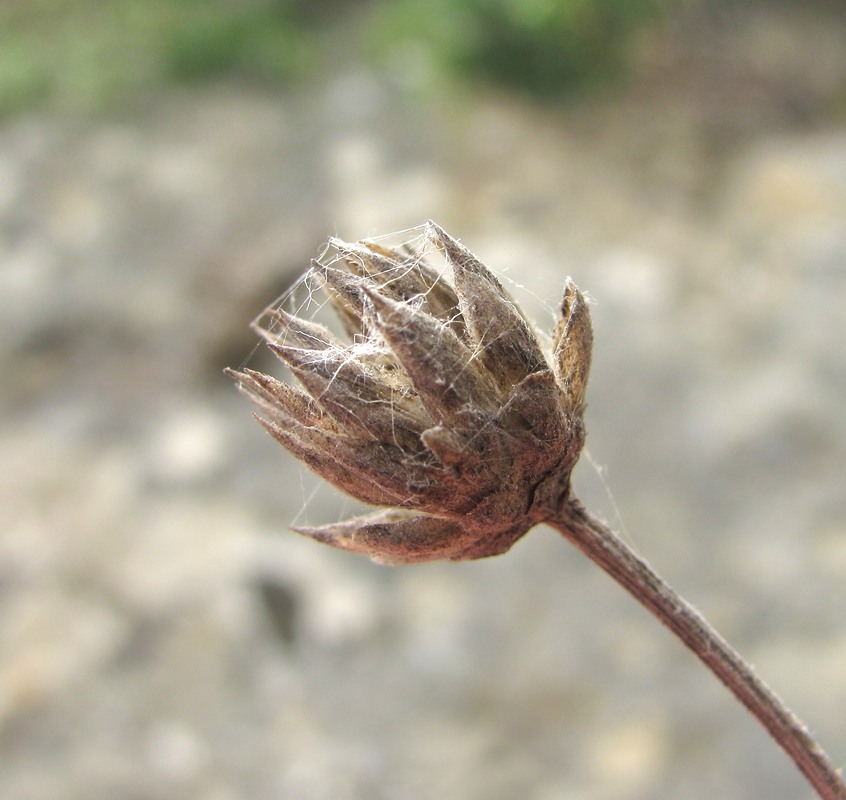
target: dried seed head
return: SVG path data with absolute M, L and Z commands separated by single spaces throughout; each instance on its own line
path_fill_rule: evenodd
M 314 262 L 310 274 L 319 278 L 352 343 L 344 344 L 323 326 L 277 310 L 270 319 L 284 334 L 281 338 L 259 327 L 273 352 L 292 370 L 305 392 L 251 370 L 229 372 L 259 408 L 262 425 L 282 444 L 317 473 L 358 500 L 389 508 L 333 525 L 294 529 L 315 539 L 389 563 L 480 558 L 504 552 L 535 523 L 543 522 L 569 491 L 569 479 L 584 442 L 583 414 L 592 343 L 590 313 L 584 298 L 569 278 L 548 361 L 529 323 L 492 273 L 467 250 L 432 221 L 425 226 L 425 242 L 444 254 L 453 274 L 451 283 L 418 252 L 390 249 L 367 241 L 353 244 L 330 240 L 340 256 L 333 267 Z

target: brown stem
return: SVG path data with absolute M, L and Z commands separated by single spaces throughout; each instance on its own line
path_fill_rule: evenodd
M 825 752 L 800 721 L 755 673 L 751 667 L 711 626 L 689 603 L 682 598 L 641 558 L 608 527 L 584 509 L 578 501 L 571 499 L 548 523 L 618 582 L 675 634 L 734 694 L 763 725 L 780 746 L 784 749 L 823 800 L 846 800 L 846 783 Z

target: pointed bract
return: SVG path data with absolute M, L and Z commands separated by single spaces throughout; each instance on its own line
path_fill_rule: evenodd
M 366 319 L 365 298 L 362 292 L 362 280 L 346 272 L 312 261 L 312 267 L 318 276 L 323 280 L 329 300 L 345 331 L 350 338 L 354 340 L 359 337 L 366 335 L 369 330 Z
M 339 423 L 369 438 L 388 443 L 393 442 L 412 449 L 419 449 L 419 433 L 431 424 L 418 398 L 414 395 L 396 390 L 394 376 L 386 377 L 383 372 L 360 361 L 351 350 L 340 350 L 333 348 L 316 351 L 271 344 L 270 349 L 289 366 L 317 404 Z
M 281 309 L 276 309 L 268 315 L 272 324 L 267 328 L 253 323 L 252 328 L 270 344 L 277 344 L 281 341 L 290 338 L 294 339 L 300 347 L 311 349 L 323 349 L 327 347 L 343 347 L 342 343 L 324 326 L 318 323 L 295 316 Z
M 565 292 L 561 308 L 561 317 L 557 325 L 553 338 L 553 367 L 556 377 L 564 395 L 566 408 L 569 413 L 581 415 L 584 407 L 592 353 L 593 334 L 589 308 L 583 295 L 569 277 L 565 285 Z
M 337 523 L 318 527 L 293 527 L 294 531 L 335 547 L 368 555 L 375 561 L 385 564 L 411 563 L 447 559 L 472 545 L 475 540 L 474 535 L 464 530 L 457 521 L 429 515 L 395 509 L 389 509 Z
M 522 380 L 512 391 L 508 401 L 500 413 L 501 424 L 510 430 L 521 431 L 525 430 L 542 443 L 548 443 L 566 435 L 568 428 L 566 418 L 562 416 L 560 405 L 560 391 L 553 374 L 548 370 L 531 374 Z
M 273 411 L 282 410 L 303 425 L 335 428 L 310 397 L 294 387 L 263 374 L 249 369 L 238 371 L 228 369 L 224 372 L 237 381 L 240 388 L 248 394 L 252 400 L 263 408 Z
M 456 413 L 467 407 L 476 406 L 493 413 L 500 398 L 496 383 L 482 367 L 474 353 L 462 343 L 451 329 L 424 313 L 404 304 L 394 302 L 372 289 L 366 289 L 376 311 L 376 325 L 409 376 L 423 403 L 436 421 L 452 419 Z
M 459 335 L 463 335 L 463 321 L 460 315 L 458 300 L 454 290 L 441 275 L 422 260 L 419 254 L 402 254 L 370 242 L 351 244 L 330 240 L 342 256 L 354 275 L 372 278 L 382 295 L 399 302 L 414 302 L 436 318 L 450 324 Z
M 465 247 L 434 223 L 429 222 L 435 241 L 444 249 L 452 266 L 459 305 L 467 330 L 474 341 L 486 366 L 503 386 L 513 385 L 532 373 L 547 368 L 545 357 L 530 326 L 495 276 Z
M 377 505 L 392 505 L 402 501 L 401 495 L 386 490 L 370 481 L 364 480 L 341 461 L 327 456 L 326 450 L 322 447 L 322 443 L 303 435 L 304 431 L 257 416 L 259 423 L 282 445 L 317 474 L 346 493 L 366 503 Z

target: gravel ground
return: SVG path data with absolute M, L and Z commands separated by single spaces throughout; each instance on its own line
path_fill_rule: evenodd
M 569 273 L 592 296 L 596 335 L 587 450 L 576 477 L 577 493 L 606 516 L 739 647 L 816 732 L 838 764 L 846 764 L 846 149 L 846 127 L 833 99 L 846 97 L 846 30 L 840 20 L 770 13 L 711 33 L 724 50 L 663 40 L 626 92 L 589 105 L 551 111 L 492 93 L 420 95 L 356 66 L 296 95 L 223 88 L 157 98 L 142 113 L 92 122 L 36 114 L 4 121 L 0 129 L 0 412 L 0 795 L 11 800 L 202 798 L 206 800 L 512 800 L 598 800 L 808 798 L 791 764 L 686 652 L 612 583 L 547 530 L 539 529 L 498 560 L 389 569 L 299 538 L 285 530 L 292 521 L 331 521 L 353 506 L 319 485 L 250 421 L 248 405 L 221 374 L 223 366 L 271 367 L 246 324 L 297 277 L 330 233 L 352 239 L 414 226 L 433 216 L 506 277 L 543 327 Z

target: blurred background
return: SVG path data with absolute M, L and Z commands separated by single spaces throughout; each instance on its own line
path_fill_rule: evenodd
M 710 675 L 620 589 L 549 530 L 538 528 L 502 559 L 390 569 L 298 538 L 288 524 L 337 520 L 353 506 L 316 482 L 262 432 L 221 369 L 246 364 L 283 373 L 261 353 L 247 323 L 300 276 L 329 234 L 352 240 L 416 226 L 432 216 L 507 279 L 543 328 L 569 274 L 592 296 L 596 336 L 587 452 L 574 479 L 578 495 L 613 524 L 734 643 L 807 722 L 840 766 L 846 764 L 846 13 L 843 2 L 754 0 L 410 0 L 346 3 L 329 0 L 3 0 L 0 10 L 0 761 L 0 795 L 11 800 L 165 800 L 508 800 L 791 799 L 811 796 L 790 762 Z

